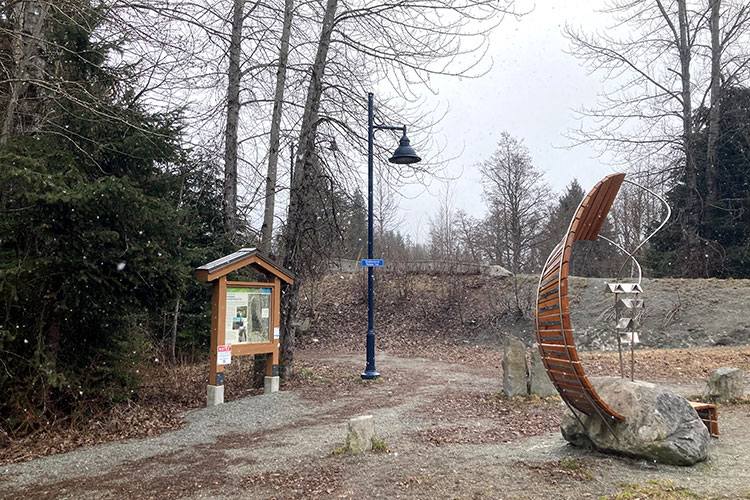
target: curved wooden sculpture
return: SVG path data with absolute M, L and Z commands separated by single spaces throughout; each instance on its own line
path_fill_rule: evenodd
M 568 299 L 568 277 L 572 245 L 575 241 L 596 239 L 624 179 L 626 174 L 614 174 L 606 177 L 593 188 L 580 204 L 566 233 L 547 259 L 538 286 L 535 316 L 536 336 L 542 361 L 552 382 L 566 404 L 588 415 L 597 414 L 604 420 L 626 420 L 623 416 L 613 411 L 600 398 L 587 378 L 577 354 L 573 336 Z

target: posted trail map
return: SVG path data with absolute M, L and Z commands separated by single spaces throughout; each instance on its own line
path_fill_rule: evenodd
M 236 344 L 270 342 L 271 322 L 271 288 L 229 287 L 227 291 L 225 343 L 234 345 Z

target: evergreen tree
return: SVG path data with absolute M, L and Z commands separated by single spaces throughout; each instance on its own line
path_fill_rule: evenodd
M 699 236 L 702 251 L 697 256 L 689 251 L 685 233 L 681 230 L 684 218 L 688 216 L 683 210 L 687 194 L 684 176 L 679 178 L 674 186 L 668 193 L 668 199 L 675 212 L 673 218 L 665 229 L 654 238 L 651 250 L 648 255 L 648 264 L 657 276 L 702 277 L 728 277 L 745 278 L 750 277 L 750 185 L 750 87 L 732 87 L 724 90 L 717 145 L 718 160 L 715 175 L 716 203 L 702 212 Z M 701 125 L 695 144 L 698 172 L 698 187 L 701 197 L 707 197 L 706 177 L 710 164 L 705 153 L 708 140 L 707 118 L 709 112 L 703 108 L 696 116 L 697 123 Z
M 86 2 L 64 2 L 47 15 L 40 38 L 44 84 L 30 82 L 20 100 L 33 101 L 33 110 L 44 118 L 33 126 L 13 126 L 0 149 L 0 348 L 4 352 L 0 381 L 0 390 L 4 395 L 0 412 L 8 430 L 18 430 L 18 424 L 45 421 L 44 414 L 68 410 L 80 399 L 112 400 L 128 396 L 138 380 L 136 370 L 139 359 L 146 354 L 150 319 L 183 294 L 192 274 L 191 261 L 202 257 L 192 250 L 197 235 L 206 231 L 185 206 L 199 172 L 189 169 L 180 146 L 177 113 L 151 114 L 139 103 L 129 78 L 131 66 L 111 67 L 105 63 L 112 47 L 95 34 L 103 25 L 99 11 Z M 0 59 L 10 60 L 9 47 L 2 45 Z M 12 120 L 22 122 L 28 117 L 19 115 Z M 18 105 L 16 111 L 32 107 Z M 28 413 L 40 414 L 30 419 Z
M 566 187 L 564 193 L 560 196 L 550 212 L 547 226 L 545 231 L 548 236 L 544 248 L 544 256 L 545 258 L 560 241 L 563 236 L 566 232 L 575 213 L 585 194 L 577 179 L 573 179 Z
M 353 195 L 345 206 L 346 214 L 342 214 L 345 226 L 343 231 L 344 237 L 344 243 L 342 251 L 342 256 L 350 259 L 356 259 L 366 257 L 367 253 L 367 244 L 368 238 L 367 227 L 368 219 L 366 202 L 360 189 L 356 189 Z
M 623 261 L 618 256 L 616 249 L 600 238 L 592 242 L 588 241 L 579 241 L 575 243 L 570 268 L 570 274 L 577 276 L 611 276 L 617 272 L 619 264 Z M 547 240 L 543 259 L 549 254 L 566 233 L 573 217 L 585 195 L 585 193 L 576 178 L 566 188 L 565 192 L 561 195 L 551 212 L 546 232 L 549 236 Z M 610 239 L 614 239 L 612 225 L 607 219 L 601 228 L 600 234 Z

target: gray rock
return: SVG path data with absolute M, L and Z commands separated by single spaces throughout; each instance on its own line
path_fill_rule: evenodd
M 294 323 L 297 331 L 302 333 L 306 332 L 310 329 L 311 323 L 311 318 L 309 317 L 305 317 L 301 320 L 297 319 Z
M 523 395 L 527 395 L 527 386 L 528 372 L 525 346 L 522 341 L 512 337 L 507 337 L 504 342 L 504 351 L 502 363 L 503 371 L 503 391 L 508 396 Z
M 487 266 L 480 266 L 480 273 L 488 276 L 499 277 L 509 277 L 514 275 L 510 271 L 498 265 L 491 265 Z
M 589 416 L 577 411 L 578 418 L 568 409 L 560 424 L 563 437 L 572 444 L 578 446 L 592 446 L 598 449 L 673 465 L 691 465 L 707 459 L 710 438 L 708 430 L 688 401 L 665 388 L 648 383 L 613 377 L 591 377 L 591 381 L 600 396 L 612 410 L 626 417 L 624 422 L 611 421 L 605 422 L 597 415 Z
M 374 428 L 374 418 L 371 414 L 350 419 L 348 425 L 348 433 L 346 445 L 348 453 L 358 454 L 372 449 L 372 440 L 375 435 Z
M 714 402 L 725 402 L 734 400 L 740 398 L 744 395 L 744 382 L 741 369 L 731 367 L 722 367 L 712 371 L 709 376 L 706 389 L 703 395 L 703 399 Z
M 534 343 L 531 349 L 529 379 L 529 393 L 543 397 L 557 396 L 558 392 L 550 380 L 541 359 L 538 347 L 538 344 Z

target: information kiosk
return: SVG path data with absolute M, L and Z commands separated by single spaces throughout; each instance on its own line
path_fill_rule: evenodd
M 275 264 L 271 259 L 254 248 L 243 248 L 238 251 L 197 268 L 196 277 L 199 281 L 213 283 L 212 302 L 210 356 L 210 366 L 207 405 L 212 406 L 223 403 L 224 395 L 224 365 L 231 364 L 232 357 L 259 354 L 267 354 L 265 384 L 265 393 L 278 391 L 279 383 L 278 363 L 279 359 L 280 314 L 281 283 L 293 284 L 293 276 L 290 272 Z M 249 266 L 265 276 L 266 282 L 228 281 L 227 274 Z

